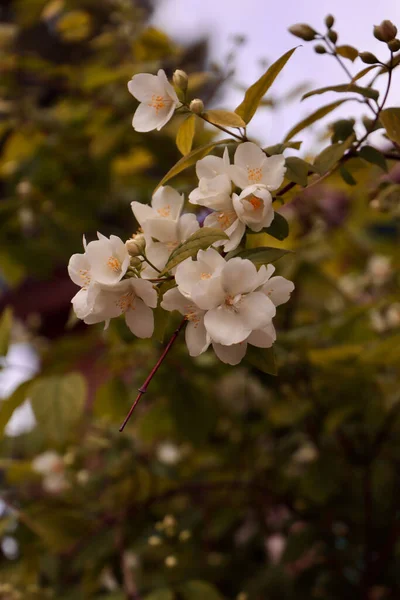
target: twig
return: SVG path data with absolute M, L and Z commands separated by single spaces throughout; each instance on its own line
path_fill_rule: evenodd
M 148 376 L 142 386 L 138 389 L 139 393 L 127 415 L 122 424 L 119 430 L 121 433 L 125 427 L 142 396 L 147 390 L 148 386 L 169 352 L 180 332 L 184 326 L 186 321 L 185 317 L 180 324 L 171 337 L 160 357 Z

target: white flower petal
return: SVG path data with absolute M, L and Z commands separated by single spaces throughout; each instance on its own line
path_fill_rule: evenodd
M 177 221 L 161 218 L 153 218 L 146 220 L 142 227 L 147 239 L 148 236 L 157 240 L 164 243 L 171 242 L 178 242 L 178 225 Z
M 185 339 L 189 352 L 190 356 L 198 356 L 207 350 L 209 346 L 211 341 L 209 336 L 205 328 L 203 318 L 199 318 L 199 321 L 189 321 L 186 327 L 185 334 Z
M 271 322 L 276 313 L 276 308 L 272 301 L 261 292 L 252 292 L 243 297 L 237 306 L 238 315 L 242 322 L 244 327 L 247 327 L 250 331 L 264 328 Z
M 161 186 L 155 193 L 152 198 L 152 206 L 159 217 L 164 218 L 171 219 L 176 221 L 180 216 L 184 202 L 184 195 L 179 194 L 175 189 L 170 186 Z
M 156 75 L 142 73 L 134 76 L 128 83 L 128 91 L 140 102 L 147 102 L 153 95 L 163 95 L 164 91 L 163 86 L 159 79 Z
M 148 205 L 135 201 L 131 202 L 131 207 L 134 215 L 140 226 L 142 227 L 147 220 L 155 217 L 154 210 Z
M 171 117 L 174 110 L 174 106 L 169 104 L 158 110 L 155 109 L 152 105 L 145 103 L 141 103 L 136 110 L 132 121 L 132 125 L 135 130 L 139 132 L 148 132 L 155 129 L 159 130 Z
M 86 254 L 74 254 L 70 258 L 68 266 L 68 272 L 71 279 L 75 284 L 81 287 L 88 287 L 90 283 L 91 279 L 90 264 L 87 258 Z
M 256 330 L 252 332 L 246 341 L 250 344 L 262 348 L 268 348 L 272 346 L 276 339 L 276 332 L 274 327 L 272 323 L 266 327 L 261 330 Z
M 224 305 L 212 309 L 205 313 L 204 322 L 206 329 L 213 341 L 225 345 L 230 345 L 239 343 L 245 340 L 251 333 L 251 329 L 245 326 L 239 313 Z
M 275 276 L 270 279 L 262 286 L 261 291 L 268 296 L 275 305 L 278 306 L 288 301 L 290 297 L 291 293 L 294 289 L 294 284 L 290 281 L 281 276 Z
M 254 264 L 249 260 L 237 257 L 228 260 L 222 272 L 221 277 L 222 285 L 228 294 L 235 296 L 238 294 L 244 294 L 254 290 L 258 283 L 257 270 Z
M 239 364 L 244 357 L 246 353 L 247 347 L 247 341 L 240 342 L 242 343 L 225 346 L 221 344 L 213 343 L 213 348 L 218 358 L 224 363 L 229 364 L 233 366 Z
M 244 142 L 246 143 L 239 144 L 235 153 L 234 158 L 234 164 L 245 169 L 250 168 L 260 168 L 266 156 L 262 150 L 257 144 L 250 142 Z
M 133 334 L 140 338 L 149 338 L 152 336 L 154 329 L 154 318 L 153 311 L 139 298 L 135 298 L 133 306 L 125 312 L 125 318 L 127 325 Z
M 285 159 L 283 155 L 274 155 L 270 157 L 267 157 L 263 166 L 263 173 L 262 182 L 266 185 L 269 190 L 275 190 L 280 187 L 283 181 L 285 172 L 286 172 Z
M 227 167 L 226 159 L 218 157 L 211 155 L 209 155 L 204 158 L 196 162 L 196 172 L 198 179 L 205 178 L 210 179 L 222 174 L 226 173 Z M 228 164 L 229 162 L 229 154 L 228 156 Z
M 178 240 L 180 243 L 185 241 L 194 233 L 200 228 L 196 215 L 191 213 L 189 213 L 181 216 L 178 222 Z
M 192 306 L 195 310 L 197 308 L 193 305 L 192 305 L 189 299 L 182 295 L 178 288 L 173 288 L 164 292 L 163 298 L 160 304 L 163 309 L 167 311 L 171 312 L 176 310 L 185 316 Z
M 131 278 L 129 281 L 132 288 L 137 296 L 143 300 L 146 305 L 152 308 L 156 308 L 158 299 L 156 291 L 151 283 L 145 280 L 141 279 L 137 279 Z

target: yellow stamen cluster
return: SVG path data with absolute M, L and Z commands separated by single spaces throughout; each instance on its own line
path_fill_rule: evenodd
M 159 95 L 153 94 L 149 106 L 155 108 L 156 112 L 157 115 L 159 111 L 159 110 L 165 107 L 166 106 L 164 97 Z
M 120 271 L 121 267 L 121 263 L 118 258 L 114 257 L 115 256 L 110 256 L 107 262 L 107 264 L 110 268 L 112 270 L 116 272 Z
M 260 168 L 253 168 L 247 167 L 248 180 L 253 183 L 258 183 L 261 181 L 262 177 L 262 169 Z

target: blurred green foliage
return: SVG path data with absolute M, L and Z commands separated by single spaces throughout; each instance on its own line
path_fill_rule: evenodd
M 175 345 L 123 434 L 117 429 L 160 350 L 158 342 L 134 340 L 121 321 L 114 319 L 108 332 L 63 321 L 46 338 L 42 324 L 55 309 L 48 302 L 59 293 L 63 282 L 54 275 L 80 247 L 82 232 L 127 235 L 135 229 L 129 204 L 135 199 L 147 201 L 158 182 L 180 157 L 175 144 L 176 122 L 157 133 L 140 135 L 129 126 L 135 105 L 125 86 L 133 73 L 185 67 L 202 90 L 210 79 L 203 71 L 204 50 L 182 49 L 155 28 L 144 26 L 148 15 L 145 3 L 61 0 L 9 1 L 7 22 L 0 26 L 1 61 L 0 250 L 1 275 L 17 316 L 22 302 L 25 325 L 5 311 L 0 319 L 0 352 L 4 354 L 10 340 L 28 340 L 41 356 L 40 372 L 15 390 L 0 406 L 2 489 L 0 599 L 115 600 L 291 599 L 396 598 L 400 596 L 399 555 L 400 424 L 399 367 L 400 360 L 399 251 L 399 212 L 371 207 L 370 194 L 392 195 L 390 209 L 399 197 L 399 173 L 388 160 L 389 176 L 383 173 L 380 155 L 353 159 L 346 164 L 357 187 L 342 175 L 332 175 L 320 186 L 293 197 L 283 211 L 290 224 L 290 236 L 283 242 L 273 239 L 274 247 L 296 251 L 280 257 L 278 271 L 297 285 L 291 301 L 280 309 L 276 353 L 279 372 L 277 378 L 250 367 L 226 368 L 210 353 L 191 360 L 183 344 Z M 29 397 L 37 425 L 30 431 L 11 437 L 4 430 L 13 412 Z M 180 173 L 175 182 L 184 192 L 194 187 L 193 169 Z M 212 142 L 211 132 L 196 128 L 199 143 Z M 53 455 L 46 472 L 38 468 L 37 457 Z M 28 277 L 36 283 L 29 296 L 20 286 Z M 261 244 L 263 236 L 251 235 L 248 249 Z M 335 145 L 341 140 L 339 121 L 332 129 Z M 320 173 L 328 170 L 320 159 Z M 166 332 L 174 331 L 173 318 Z

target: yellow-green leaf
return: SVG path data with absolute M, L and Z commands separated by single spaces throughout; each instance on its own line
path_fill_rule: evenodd
M 10 307 L 6 307 L 0 317 L 0 357 L 6 356 L 8 349 L 10 339 L 12 324 L 12 310 Z
M 397 144 L 400 144 L 400 108 L 393 108 L 384 109 L 380 114 L 380 122 L 384 127 L 386 131 L 388 136 L 391 140 Z
M 308 172 L 311 167 L 308 163 L 301 159 L 297 157 L 287 157 L 286 160 L 286 171 L 285 176 L 288 180 L 298 184 L 304 187 L 307 185 L 308 177 Z
M 246 123 L 249 123 L 254 115 L 261 100 L 270 88 L 276 78 L 296 49 L 296 46 L 286 53 L 268 68 L 264 75 L 251 86 L 246 91 L 244 99 L 241 103 L 235 110 L 236 113 L 241 116 Z
M 348 45 L 342 45 L 340 46 L 336 46 L 336 53 L 341 56 L 350 60 L 353 62 L 358 56 L 358 50 L 352 46 Z
M 283 142 L 286 142 L 296 135 L 298 133 L 307 127 L 314 123 L 328 114 L 336 108 L 348 100 L 349 99 L 342 99 L 322 107 L 317 110 L 301 121 L 291 129 L 285 137 Z
M 275 144 L 271 146 L 266 147 L 263 149 L 268 156 L 276 155 L 277 154 L 282 154 L 287 148 L 299 150 L 302 144 L 302 141 L 291 141 L 293 142 L 288 142 Z
M 246 361 L 261 371 L 268 374 L 273 375 L 277 375 L 278 371 L 276 363 L 275 358 L 273 347 L 267 348 L 260 348 L 248 345 L 246 356 Z
M 67 42 L 80 42 L 90 35 L 92 28 L 92 22 L 90 14 L 88 12 L 81 10 L 75 10 L 67 13 L 57 20 L 56 28 L 63 40 Z
M 206 156 L 216 147 L 220 145 L 225 145 L 229 143 L 235 143 L 229 138 L 218 141 L 212 142 L 194 149 L 194 150 L 179 160 L 168 172 L 159 183 L 154 191 L 155 191 L 176 175 L 193 165 L 199 160 Z
M 216 242 L 221 240 L 228 239 L 228 237 L 221 229 L 213 228 L 203 227 L 190 236 L 187 240 L 178 246 L 172 253 L 161 275 L 165 274 L 181 262 L 187 258 L 195 255 L 200 249 L 206 249 Z
M 245 127 L 246 125 L 245 121 L 235 112 L 224 110 L 218 110 L 210 110 L 204 113 L 204 117 L 211 123 L 222 126 L 227 127 L 235 127 L 233 128 Z
M 370 72 L 372 70 L 380 66 L 378 65 L 370 65 L 370 66 L 363 68 L 359 73 L 354 76 L 351 82 L 352 84 L 356 81 L 360 79 Z
M 302 100 L 317 95 L 322 94 L 326 92 L 349 93 L 356 93 L 368 98 L 372 99 L 377 100 L 379 96 L 379 91 L 371 88 L 365 87 L 360 87 L 350 83 L 346 84 L 342 84 L 333 86 L 329 86 L 310 91 L 302 96 Z
M 322 175 L 326 173 L 338 163 L 353 142 L 355 136 L 350 136 L 345 142 L 341 143 L 336 143 L 324 149 L 316 158 L 313 165 L 317 172 Z
M 7 399 L 2 400 L 0 407 L 0 432 L 2 432 L 10 419 L 13 413 L 29 396 L 29 391 L 30 387 L 33 382 L 31 380 L 23 383 L 19 386 L 14 391 Z
M 176 144 L 179 150 L 184 156 L 188 154 L 191 150 L 194 136 L 195 132 L 195 125 L 196 115 L 192 114 L 182 122 L 178 130 L 176 140 Z
M 287 254 L 292 252 L 292 251 L 284 249 L 272 247 L 260 247 L 256 248 L 250 249 L 239 251 L 240 252 L 234 251 L 226 256 L 226 260 L 234 257 L 238 257 L 249 260 L 258 268 L 263 265 L 267 265 L 277 260 Z

